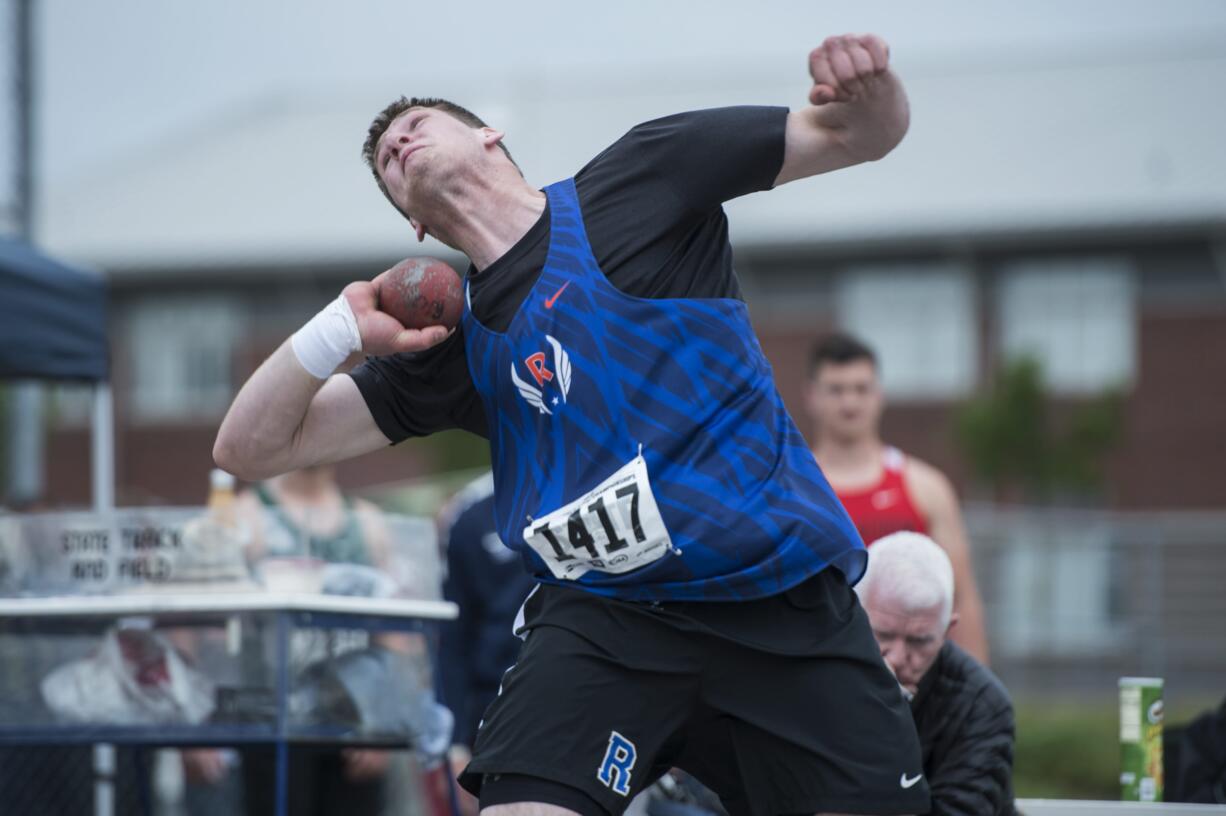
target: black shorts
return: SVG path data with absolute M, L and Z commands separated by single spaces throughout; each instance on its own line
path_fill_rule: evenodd
M 534 777 L 580 790 L 610 814 L 620 814 L 632 798 L 672 766 L 683 768 L 718 794 L 731 814 L 809 814 L 825 811 L 873 814 L 926 813 L 930 799 L 921 768 L 921 753 L 911 714 L 894 677 L 884 665 L 862 608 L 838 570 L 829 569 L 781 595 L 746 602 L 649 604 L 604 599 L 581 590 L 543 585 L 525 603 L 526 643 L 479 729 L 471 762 L 460 776 L 461 785 L 479 797 L 484 778 L 506 775 Z

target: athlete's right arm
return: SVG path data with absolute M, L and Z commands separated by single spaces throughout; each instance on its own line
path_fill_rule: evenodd
M 299 341 L 287 340 L 257 370 L 242 387 L 221 424 L 212 454 L 218 466 L 244 479 L 259 480 L 310 465 L 335 462 L 370 452 L 389 444 L 387 437 L 380 431 L 355 383 L 349 377 L 329 374 L 364 353 L 377 356 L 423 350 L 445 339 L 448 331 L 441 325 L 420 330 L 407 329 L 396 320 L 375 308 L 380 279 L 358 282 L 348 285 L 340 298 L 298 332 Z

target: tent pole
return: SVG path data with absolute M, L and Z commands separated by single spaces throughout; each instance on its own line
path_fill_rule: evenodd
M 23 380 L 14 383 L 9 390 L 10 398 L 8 423 L 5 430 L 10 445 L 8 467 L 9 475 L 8 500 L 15 505 L 25 505 L 40 502 L 44 497 L 43 388 L 39 381 Z
M 114 432 L 112 394 L 110 382 L 96 382 L 93 389 L 93 413 L 91 431 L 91 459 L 93 508 L 96 513 L 109 513 L 114 507 Z M 114 778 L 116 760 L 114 745 L 98 743 L 93 746 L 92 761 L 95 777 L 94 804 L 93 816 L 114 816 Z
M 114 508 L 114 435 L 113 410 L 111 386 L 108 382 L 100 382 L 95 384 L 93 391 L 93 418 L 91 432 L 92 454 L 91 458 L 93 507 L 96 512 L 104 512 Z

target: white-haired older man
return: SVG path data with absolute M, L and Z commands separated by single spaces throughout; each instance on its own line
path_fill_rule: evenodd
M 999 680 L 985 667 L 946 638 L 959 619 L 953 610 L 954 580 L 949 556 L 932 539 L 919 533 L 899 532 L 878 540 L 871 549 L 867 573 L 856 588 L 884 658 L 911 697 L 911 706 L 923 753 L 923 768 L 932 794 L 931 814 L 965 814 L 969 816 L 994 816 L 1014 813 L 1011 779 L 1014 736 L 1014 720 L 1011 699 Z

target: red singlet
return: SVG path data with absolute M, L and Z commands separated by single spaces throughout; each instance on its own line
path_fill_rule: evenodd
M 927 522 L 911 498 L 906 488 L 903 475 L 905 457 L 897 448 L 887 447 L 883 454 L 883 474 L 879 482 L 868 488 L 851 492 L 835 491 L 854 523 L 866 545 L 871 545 L 874 541 L 897 531 L 929 532 Z

